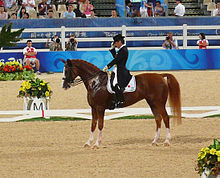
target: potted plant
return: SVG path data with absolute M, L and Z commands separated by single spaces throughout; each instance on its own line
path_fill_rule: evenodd
M 23 66 L 18 62 L 14 60 L 15 61 L 5 62 L 7 63 L 1 62 L 0 63 L 0 81 L 17 80 L 29 80 L 34 79 L 35 76 L 34 71 L 31 66 Z
M 214 139 L 214 144 L 207 147 L 203 147 L 198 154 L 197 164 L 197 168 L 198 172 L 201 176 L 203 178 L 210 177 L 208 178 L 214 177 L 219 178 L 220 176 L 220 142 L 216 139 Z
M 37 100 L 40 101 L 46 100 L 46 108 L 48 111 L 49 107 L 49 102 L 48 102 L 52 94 L 51 88 L 49 84 L 43 80 L 36 78 L 37 79 L 28 80 L 23 82 L 20 87 L 19 92 L 18 98 L 19 97 L 24 97 L 24 109 L 26 110 L 30 110 L 30 106 L 31 107 L 33 102 Z

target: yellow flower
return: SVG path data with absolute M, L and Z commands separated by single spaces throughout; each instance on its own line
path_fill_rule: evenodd
M 216 151 L 217 150 L 213 148 L 210 150 L 210 154 L 215 155 Z
M 7 62 L 4 64 L 8 65 L 11 63 Z
M 38 87 L 39 90 L 41 90 L 41 87 Z
M 210 150 L 207 146 L 205 149 L 206 154 L 210 153 Z
M 22 64 L 19 64 L 19 67 L 22 68 Z
M 204 146 L 201 150 L 201 152 L 205 152 L 205 148 L 206 149 Z
M 202 152 L 201 157 L 201 159 L 205 158 L 206 154 L 206 152 Z
M 4 63 L 2 62 L 0 62 L 0 67 L 4 65 Z
M 218 156 L 218 160 L 220 163 L 220 156 Z
M 48 90 L 51 91 L 51 89 L 50 85 L 47 85 Z
M 39 84 L 42 86 L 45 86 L 45 83 L 44 82 Z
M 47 90 L 45 93 L 46 98 L 47 97 L 49 96 L 49 92 Z
M 20 91 L 24 91 L 25 93 L 25 88 L 24 87 L 20 87 Z
M 26 89 L 30 89 L 31 88 L 31 84 L 28 82 L 26 85 Z
M 19 65 L 20 63 L 19 62 L 15 62 L 15 65 Z
M 216 151 L 216 154 L 219 158 L 220 156 L 220 150 L 218 151 Z

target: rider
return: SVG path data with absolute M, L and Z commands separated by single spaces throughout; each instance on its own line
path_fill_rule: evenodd
M 117 82 L 113 87 L 112 89 L 116 92 L 115 93 L 117 100 L 115 104 L 115 101 L 112 101 L 112 105 L 115 105 L 110 107 L 113 109 L 115 107 L 120 107 L 120 105 L 124 103 L 124 99 L 123 92 L 125 88 L 129 82 L 132 76 L 131 77 L 130 73 L 128 69 L 127 71 L 126 64 L 128 57 L 128 50 L 125 44 L 124 38 L 125 37 L 120 34 L 119 34 L 113 37 L 112 49 L 111 47 L 110 51 L 111 53 L 114 58 L 108 65 L 104 67 L 103 71 L 105 72 L 109 69 L 114 65 L 115 65 L 116 71 Z M 117 53 L 116 52 L 115 47 L 116 47 L 119 49 Z

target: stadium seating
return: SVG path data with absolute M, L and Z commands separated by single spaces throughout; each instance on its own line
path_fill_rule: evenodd
M 92 3 L 94 7 L 94 9 L 96 16 L 101 17 L 109 17 L 111 16 L 111 12 L 112 10 L 116 10 L 115 0 L 94 0 L 96 1 L 92 1 Z

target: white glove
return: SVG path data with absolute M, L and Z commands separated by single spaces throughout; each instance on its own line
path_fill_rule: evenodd
M 114 49 L 115 47 L 114 42 L 112 42 L 111 45 L 111 49 Z
M 103 69 L 104 72 L 107 72 L 108 68 L 106 65 Z

